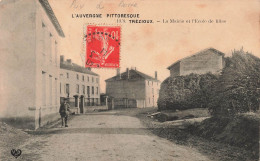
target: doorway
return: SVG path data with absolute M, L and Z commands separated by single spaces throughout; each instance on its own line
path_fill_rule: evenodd
M 85 99 L 83 95 L 80 97 L 79 109 L 80 107 L 80 113 L 84 113 L 84 107 Z

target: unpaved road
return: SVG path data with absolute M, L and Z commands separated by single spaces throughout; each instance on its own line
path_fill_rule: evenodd
M 76 160 L 83 161 L 115 161 L 119 160 L 121 161 L 125 160 L 134 161 L 157 161 L 161 160 L 178 161 L 207 161 L 211 160 L 204 156 L 194 149 L 185 146 L 177 145 L 165 139 L 160 138 L 150 133 L 148 129 L 145 128 L 137 118 L 123 115 L 116 115 L 112 112 L 102 112 L 76 116 L 69 122 L 69 128 L 63 128 L 57 127 L 55 128 L 45 129 L 34 132 L 33 131 L 34 137 L 30 138 L 27 142 L 19 147 L 22 151 L 22 155 L 17 160 L 33 160 L 56 161 L 60 160 L 65 161 L 72 161 Z

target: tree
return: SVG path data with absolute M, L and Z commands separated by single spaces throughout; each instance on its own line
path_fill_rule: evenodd
M 241 50 L 234 50 L 231 58 L 226 58 L 226 67 L 223 69 L 222 74 L 219 79 L 216 83 L 213 89 L 210 100 L 209 105 L 209 109 L 212 115 L 234 115 L 238 113 L 242 113 L 246 112 L 255 111 L 259 109 L 260 88 L 260 59 L 247 52 L 244 52 L 242 48 Z

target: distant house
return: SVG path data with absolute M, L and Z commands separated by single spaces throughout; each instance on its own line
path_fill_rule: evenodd
M 170 74 L 172 77 L 177 76 L 179 76 L 188 75 L 192 73 L 199 74 L 204 74 L 209 72 L 213 74 L 217 74 L 220 73 L 223 68 L 225 64 L 224 59 L 224 53 L 221 52 L 213 48 L 207 48 L 188 57 L 182 59 L 174 63 L 167 68 L 168 69 L 170 70 Z
M 122 73 L 118 70 L 117 75 L 113 77 L 106 80 L 106 93 L 109 97 L 113 97 L 114 99 L 114 104 L 115 108 L 126 107 L 137 107 L 141 108 L 146 107 L 156 107 L 157 105 L 157 101 L 159 94 L 160 85 L 160 81 L 157 78 L 157 72 L 155 72 L 155 76 L 154 78 L 136 70 L 137 69 L 130 69 L 130 71 L 127 67 L 126 72 Z
M 74 63 L 72 63 L 71 59 L 64 60 L 64 56 L 62 54 L 60 57 L 60 94 L 61 98 L 65 98 L 63 97 L 69 98 L 72 107 L 76 107 L 80 109 L 80 113 L 84 113 L 84 106 L 88 106 L 99 105 L 100 103 L 100 79 L 99 75 L 95 73 L 88 69 Z

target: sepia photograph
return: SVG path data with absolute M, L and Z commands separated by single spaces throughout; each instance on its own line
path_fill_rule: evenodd
M 0 0 L 0 161 L 160 161 L 259 161 L 260 81 L 260 0 L 144 0 Z

